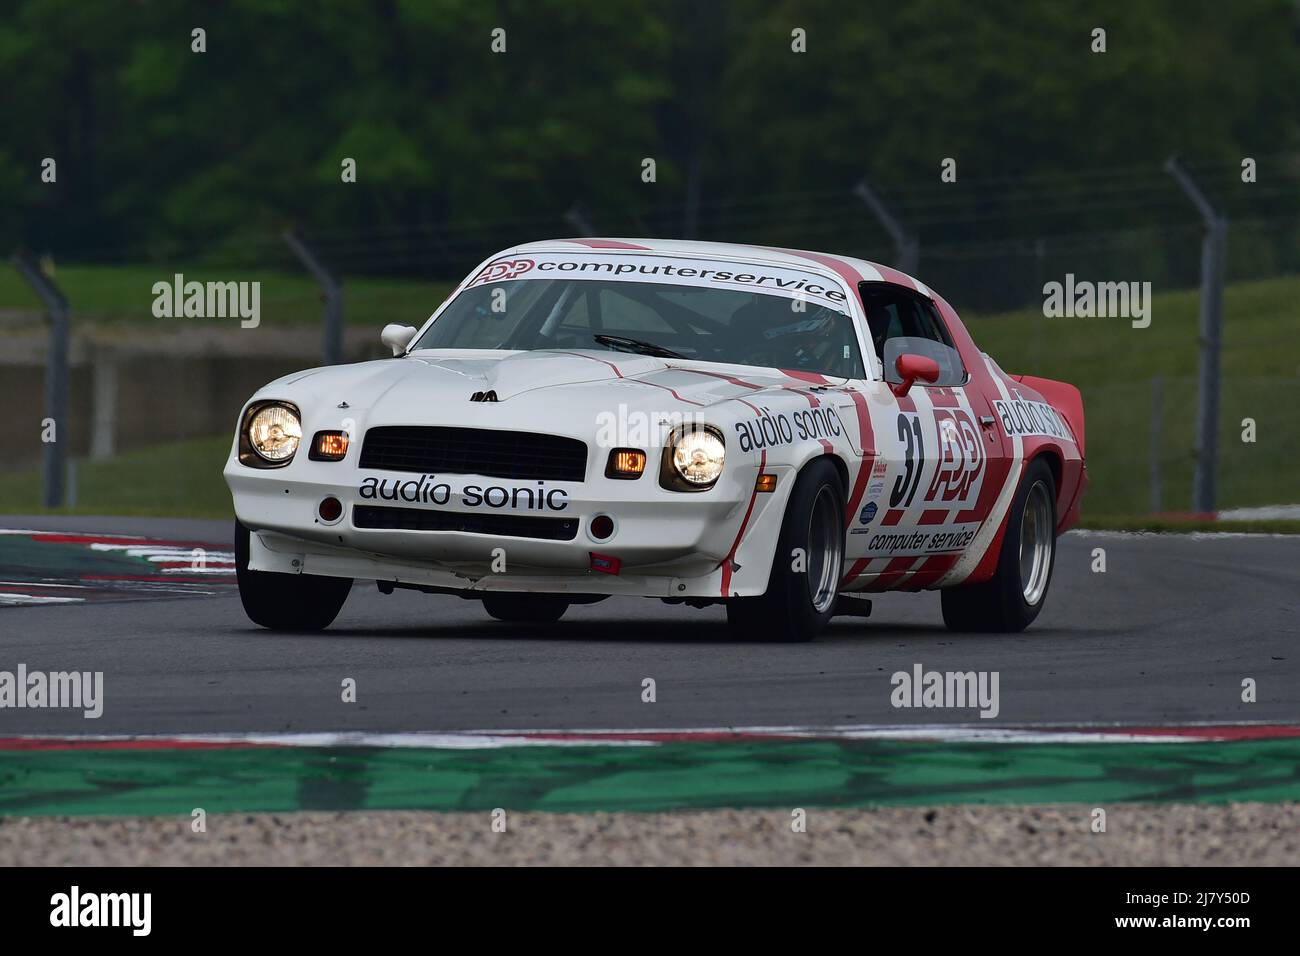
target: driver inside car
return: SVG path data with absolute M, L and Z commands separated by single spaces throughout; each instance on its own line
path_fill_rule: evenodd
M 756 296 L 754 300 L 737 310 L 731 321 L 731 327 L 750 342 L 745 354 L 746 362 L 783 369 L 813 372 L 854 378 L 852 356 L 854 351 L 845 336 L 853 327 L 844 315 L 820 306 L 797 312 L 790 304 L 798 301 L 769 296 Z

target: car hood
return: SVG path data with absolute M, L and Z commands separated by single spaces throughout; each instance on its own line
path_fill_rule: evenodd
M 678 407 L 696 410 L 743 395 L 747 397 L 766 389 L 808 388 L 808 384 L 772 370 L 723 366 L 596 350 L 576 350 L 571 352 L 549 351 L 466 353 L 414 353 L 407 357 L 320 368 L 283 377 L 260 390 L 259 397 L 279 397 L 309 404 L 328 403 L 329 407 L 368 408 L 374 416 L 392 421 L 408 419 L 421 412 L 465 407 L 475 393 L 493 392 L 499 404 L 544 402 L 550 407 L 569 405 L 589 411 L 596 405 L 624 403 L 630 406 Z

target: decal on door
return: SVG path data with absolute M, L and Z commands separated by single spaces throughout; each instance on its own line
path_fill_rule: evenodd
M 867 503 L 873 506 L 880 497 L 878 509 L 863 507 L 849 534 L 869 536 L 864 548 L 853 550 L 867 558 L 879 556 L 921 556 L 959 552 L 968 545 L 980 523 L 954 523 L 960 514 L 968 512 L 978 503 L 988 463 L 977 425 L 967 407 L 933 407 L 897 413 L 893 430 L 898 441 L 889 463 L 878 459 L 873 468 Z
M 946 508 L 953 511 L 966 509 L 978 496 L 985 468 L 985 457 L 979 434 L 968 412 L 960 408 L 932 408 L 938 447 L 932 461 L 934 469 L 921 500 L 929 508 Z M 922 413 L 906 412 L 897 416 L 897 435 L 903 446 L 902 473 L 895 478 L 889 496 L 889 507 L 906 509 L 912 506 L 927 466 L 926 438 L 922 423 Z
M 881 430 L 891 441 L 873 467 L 867 504 L 879 500 L 878 511 L 862 510 L 849 533 L 858 536 L 849 550 L 855 561 L 847 575 L 847 580 L 893 574 L 889 586 L 899 585 L 928 565 L 928 559 L 953 562 L 973 544 L 982 522 L 973 518 L 990 465 L 981 430 L 962 392 L 939 404 L 923 391 L 913 400 L 918 407 L 893 410 L 891 427 Z M 910 562 L 905 568 L 890 563 L 899 561 Z
M 974 423 L 966 412 L 960 408 L 946 409 L 935 408 L 934 412 L 940 445 L 936 470 L 925 496 L 927 502 L 945 504 L 965 504 L 973 499 L 972 488 L 978 496 L 977 485 L 983 474 L 985 462 L 983 449 Z
M 895 481 L 890 494 L 890 508 L 910 507 L 915 494 L 925 463 L 924 439 L 919 414 L 898 414 L 897 431 L 899 439 L 905 442 L 904 461 L 904 472 Z

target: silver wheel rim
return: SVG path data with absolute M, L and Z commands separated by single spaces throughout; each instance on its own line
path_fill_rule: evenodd
M 1019 559 L 1023 598 L 1028 605 L 1035 606 L 1041 601 L 1047 589 L 1055 538 L 1050 498 L 1045 484 L 1040 481 L 1033 485 L 1026 499 L 1020 530 Z
M 818 614 L 827 611 L 834 602 L 838 589 L 838 581 L 843 559 L 842 516 L 833 491 L 829 486 L 824 485 L 819 489 L 810 513 L 808 532 L 808 564 L 807 577 L 810 601 Z

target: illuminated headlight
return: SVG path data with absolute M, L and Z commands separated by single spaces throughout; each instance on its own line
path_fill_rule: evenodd
M 291 460 L 298 448 L 302 437 L 301 423 L 297 410 L 287 404 L 270 403 L 257 410 L 248 421 L 245 431 L 246 444 L 260 459 L 272 464 L 284 464 Z
M 702 490 L 714 484 L 722 473 L 725 457 L 725 444 L 720 433 L 709 427 L 695 427 L 681 430 L 675 436 L 670 447 L 671 463 L 675 474 L 690 488 Z

